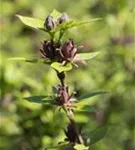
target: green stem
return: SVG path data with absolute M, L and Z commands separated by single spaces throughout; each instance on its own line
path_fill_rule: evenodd
M 52 41 L 54 41 L 54 33 L 53 33 L 49 31 L 48 30 L 48 34 L 50 35 Z
M 65 30 L 60 30 L 60 32 L 58 42 L 60 42 L 65 32 Z

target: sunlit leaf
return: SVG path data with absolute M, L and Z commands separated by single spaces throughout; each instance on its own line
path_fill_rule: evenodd
M 74 59 L 77 61 L 77 59 L 80 60 L 88 60 L 93 58 L 99 54 L 101 52 L 92 52 L 90 53 L 80 53 L 76 55 Z
M 13 57 L 15 58 L 10 58 L 7 60 L 14 61 L 22 61 L 32 63 L 37 63 L 50 64 L 50 60 L 46 59 L 43 59 L 39 58 L 41 59 L 37 58 L 31 58 L 17 57 Z
M 50 15 L 54 18 L 57 18 L 61 16 L 61 13 L 55 9 L 54 9 Z
M 104 138 L 104 137 L 106 134 L 108 130 L 108 126 L 107 125 L 105 126 L 100 126 L 96 128 L 96 129 L 89 133 L 87 131 L 86 135 L 88 135 L 89 141 L 89 143 L 90 145 L 97 142 L 103 138 Z
M 19 15 L 16 15 L 24 24 L 32 28 L 44 30 L 44 20 L 33 18 Z
M 62 65 L 61 63 L 55 62 L 51 64 L 51 67 L 59 72 L 68 71 L 72 69 L 72 64 L 70 63 L 65 64 L 67 65 Z
M 77 144 L 73 147 L 77 150 L 88 150 L 89 147 L 82 144 Z
M 29 97 L 25 97 L 24 99 L 30 102 L 41 104 L 55 104 L 53 100 L 52 101 L 51 97 L 47 96 L 33 96 Z
M 78 22 L 71 20 L 70 20 L 59 25 L 56 29 L 52 30 L 52 32 L 56 32 L 61 30 L 65 30 L 75 27 L 82 25 L 91 23 L 102 19 L 100 18 L 94 18 L 96 19 L 92 19 L 88 21 L 82 21 Z

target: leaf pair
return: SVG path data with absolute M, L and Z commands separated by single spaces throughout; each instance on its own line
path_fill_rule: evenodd
M 93 96 L 98 96 L 102 94 L 106 94 L 108 92 L 95 92 L 87 94 L 82 97 L 78 98 L 77 102 L 76 100 L 74 104 L 73 103 L 74 109 L 74 111 L 83 112 L 90 112 L 88 113 L 92 112 L 96 112 L 96 109 L 92 106 L 90 105 L 91 101 L 90 103 L 90 98 L 95 97 Z M 56 105 L 55 98 L 54 96 L 32 96 L 24 98 L 26 100 L 30 102 L 41 104 L 50 105 Z
M 16 57 L 14 58 L 10 58 L 7 60 L 22 61 L 32 63 L 40 63 L 47 64 L 51 64 L 51 67 L 59 72 L 68 71 L 72 69 L 72 64 L 70 62 L 65 65 L 60 64 L 62 63 L 56 62 L 50 63 L 52 62 L 48 59 L 44 59 L 38 58 L 40 59 L 36 58 L 28 58 L 20 57 Z M 93 58 L 99 54 L 99 52 L 94 52 L 92 53 L 83 53 L 77 54 L 75 58 L 76 60 L 76 62 L 80 60 L 88 60 Z
M 45 20 L 33 18 L 19 15 L 16 15 L 24 24 L 32 28 L 42 30 L 46 32 L 48 31 L 44 29 L 44 24 Z M 100 18 L 94 18 L 96 19 L 92 19 L 88 21 L 83 21 L 77 22 L 70 20 L 61 24 L 57 27 L 52 30 L 52 31 L 50 32 L 55 33 L 61 30 L 65 30 L 75 27 L 86 24 L 91 23 L 102 19 Z M 55 10 L 53 10 L 53 11 L 50 15 L 55 18 L 58 18 L 61 14 L 61 13 Z

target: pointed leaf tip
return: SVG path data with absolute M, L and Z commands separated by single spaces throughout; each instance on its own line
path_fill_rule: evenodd
M 74 21 L 70 19 L 67 21 L 61 24 L 53 30 L 52 31 L 52 32 L 56 32 L 62 30 L 66 31 L 66 30 L 76 27 L 87 24 L 93 23 L 93 22 L 101 20 L 101 18 L 93 18 L 95 19 L 91 19 L 88 21 Z
M 92 106 L 88 105 L 86 105 L 82 107 L 82 106 L 78 104 L 76 109 L 74 110 L 76 111 L 86 113 L 92 113 L 97 112 L 97 109 Z
M 34 18 L 23 16 L 17 14 L 16 17 L 17 17 L 26 25 L 30 27 L 35 29 L 39 29 L 44 30 L 44 20 Z
M 78 101 L 75 102 L 80 102 L 86 99 L 88 99 L 92 97 L 101 95 L 109 93 L 105 91 L 100 91 L 98 92 L 91 92 L 78 98 Z
M 76 60 L 80 59 L 85 60 L 89 60 L 97 56 L 100 52 L 92 52 L 88 53 L 80 53 L 76 55 L 74 59 Z
M 22 61 L 32 63 L 37 63 L 50 64 L 51 63 L 50 60 L 39 58 L 29 58 L 19 57 L 16 57 L 12 58 L 8 58 L 9 61 Z
M 28 101 L 33 103 L 44 104 L 54 104 L 53 101 L 52 101 L 50 96 L 31 96 L 29 97 L 24 97 L 23 99 L 27 100 Z
M 92 92 L 88 93 L 85 95 L 81 96 L 77 98 L 77 101 L 75 101 L 76 104 L 82 107 L 88 105 L 92 105 L 97 102 L 97 99 L 95 99 L 92 97 L 99 96 L 104 94 L 108 94 L 108 92 L 104 92 L 100 91 L 102 92 Z

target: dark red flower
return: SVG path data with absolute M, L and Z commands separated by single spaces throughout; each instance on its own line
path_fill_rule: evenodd
M 74 56 L 75 57 L 77 50 L 77 49 L 74 45 L 73 40 L 69 40 L 63 44 L 60 51 L 60 54 L 62 58 L 62 60 L 69 61 L 73 60 Z
M 55 57 L 55 47 L 52 41 L 44 41 L 43 46 L 42 50 L 41 48 L 40 51 L 43 57 L 53 60 L 52 59 L 56 58 Z

